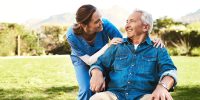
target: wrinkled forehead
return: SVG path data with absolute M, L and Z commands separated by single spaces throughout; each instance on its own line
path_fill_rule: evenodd
M 140 12 L 138 12 L 134 11 L 134 12 L 130 14 L 127 20 L 133 19 L 136 20 L 141 20 L 142 13 Z

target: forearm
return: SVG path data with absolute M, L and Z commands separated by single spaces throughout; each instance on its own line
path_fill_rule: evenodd
M 109 45 L 107 44 L 97 52 L 91 56 L 87 55 L 81 56 L 80 58 L 88 65 L 92 65 L 93 64 L 97 61 L 98 57 L 105 53 L 105 52 L 109 47 Z

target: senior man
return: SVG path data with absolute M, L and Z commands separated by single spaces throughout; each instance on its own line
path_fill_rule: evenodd
M 98 92 L 89 99 L 92 100 L 139 100 L 137 99 L 146 100 L 152 99 L 157 100 L 171 100 L 172 98 L 169 92 L 169 90 L 173 89 L 177 82 L 177 77 L 176 73 L 177 69 L 174 65 L 168 53 L 167 52 L 166 48 L 157 48 L 153 47 L 153 43 L 150 39 L 149 34 L 153 27 L 153 21 L 150 13 L 140 10 L 135 10 L 128 18 L 125 28 L 127 33 L 127 38 L 123 38 L 123 43 L 116 45 L 112 45 L 103 55 L 99 57 L 96 63 L 92 65 L 89 71 L 91 78 L 90 83 L 92 92 Z M 109 80 L 107 91 L 101 92 L 102 88 L 105 88 L 104 75 L 105 71 L 108 71 L 110 82 Z

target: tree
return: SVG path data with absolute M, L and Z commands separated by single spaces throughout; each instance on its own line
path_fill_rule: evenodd
M 41 29 L 41 31 L 42 29 L 41 34 L 45 35 L 46 38 L 44 38 L 41 40 L 43 44 L 42 44 L 45 49 L 47 54 L 51 53 L 52 54 L 69 54 L 71 52 L 69 44 L 66 41 L 65 35 L 67 28 L 67 26 L 51 25 L 44 25 L 46 26 L 42 26 Z
M 21 39 L 21 44 L 22 44 L 20 48 L 21 52 L 21 56 L 23 54 L 34 55 L 38 55 L 39 51 L 43 48 L 37 46 L 37 42 L 34 40 L 37 40 L 37 37 L 35 32 L 30 30 L 28 30 L 22 25 L 21 25 L 14 23 L 0 23 L 0 26 L 3 27 L 0 31 L 0 46 L 3 47 L 0 52 L 1 57 L 2 56 L 15 55 L 17 54 L 17 36 L 20 35 Z M 34 52 L 36 53 L 33 53 Z

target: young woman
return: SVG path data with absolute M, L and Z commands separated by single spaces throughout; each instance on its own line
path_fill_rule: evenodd
M 70 55 L 76 73 L 76 77 L 78 82 L 79 88 L 78 100 L 89 100 L 93 93 L 90 89 L 90 77 L 88 72 L 90 65 L 96 62 L 99 56 L 101 56 L 106 50 L 109 46 L 113 44 L 115 45 L 122 42 L 122 36 L 118 29 L 110 22 L 108 20 L 104 19 L 101 18 L 101 15 L 97 9 L 92 5 L 83 5 L 77 10 L 76 15 L 76 19 L 77 23 L 75 24 L 70 28 L 68 30 L 66 35 L 68 43 L 70 44 L 72 52 L 71 53 L 71 57 Z M 163 44 L 158 40 L 159 41 L 154 41 L 154 44 L 158 46 L 161 45 L 162 48 Z

